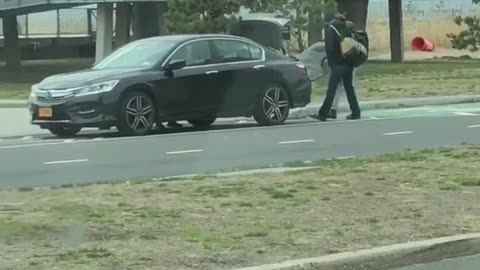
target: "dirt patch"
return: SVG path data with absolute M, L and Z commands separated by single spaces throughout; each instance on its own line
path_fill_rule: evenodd
M 169 182 L 143 182 L 128 184 L 107 184 L 83 187 L 36 191 L 1 191 L 0 196 L 2 204 L 15 205 L 15 211 L 1 211 L 0 216 L 0 264 L 6 269 L 29 269 L 32 265 L 40 269 L 143 269 L 226 269 L 320 255 L 409 241 L 476 231 L 480 230 L 480 173 L 478 166 L 480 159 L 480 146 L 466 145 L 460 147 L 418 151 L 408 151 L 362 159 L 314 162 L 312 169 L 278 174 L 263 174 L 224 178 L 218 177 L 199 180 L 188 179 Z

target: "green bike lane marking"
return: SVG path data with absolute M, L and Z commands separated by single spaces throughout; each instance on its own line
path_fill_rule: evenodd
M 420 107 L 410 108 L 390 109 L 374 110 L 364 111 L 361 115 L 367 118 L 380 119 L 403 117 L 428 117 L 460 115 L 480 115 L 480 104 L 459 104 L 457 105 L 431 106 Z

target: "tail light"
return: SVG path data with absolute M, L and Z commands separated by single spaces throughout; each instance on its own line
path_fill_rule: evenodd
M 297 68 L 298 66 L 299 75 L 302 77 L 307 77 L 307 70 L 304 64 L 296 64 Z

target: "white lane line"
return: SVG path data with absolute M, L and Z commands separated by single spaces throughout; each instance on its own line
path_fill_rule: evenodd
M 480 125 L 468 125 L 470 126 L 466 126 L 469 128 L 480 128 Z
M 475 116 L 478 114 L 466 112 L 456 112 L 453 114 L 464 116 Z
M 304 140 L 297 140 L 285 141 L 281 141 L 277 143 L 279 144 L 293 144 L 306 143 L 313 142 L 316 140 L 310 139 L 306 139 Z
M 65 164 L 71 163 L 75 163 L 88 162 L 88 159 L 77 159 L 75 160 L 63 160 L 55 161 L 43 162 L 43 164 L 48 165 Z
M 197 153 L 205 151 L 202 149 L 190 149 L 192 150 L 188 150 L 174 151 L 166 152 L 167 155 L 184 154 L 193 153 Z
M 401 131 L 397 132 L 393 132 L 383 133 L 383 135 L 387 136 L 402 135 L 407 134 L 411 134 L 414 132 L 412 131 Z
M 334 159 L 339 160 L 343 160 L 356 158 L 356 156 L 352 155 L 348 156 L 342 156 L 334 158 Z
M 34 137 L 32 136 L 25 136 L 20 139 L 22 140 L 30 140 Z

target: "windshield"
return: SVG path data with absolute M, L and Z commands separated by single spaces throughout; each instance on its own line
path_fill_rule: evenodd
M 178 42 L 178 40 L 172 39 L 147 39 L 133 42 L 117 50 L 102 61 L 95 65 L 93 69 L 142 68 L 147 68 L 152 67 L 162 60 L 165 56 Z

